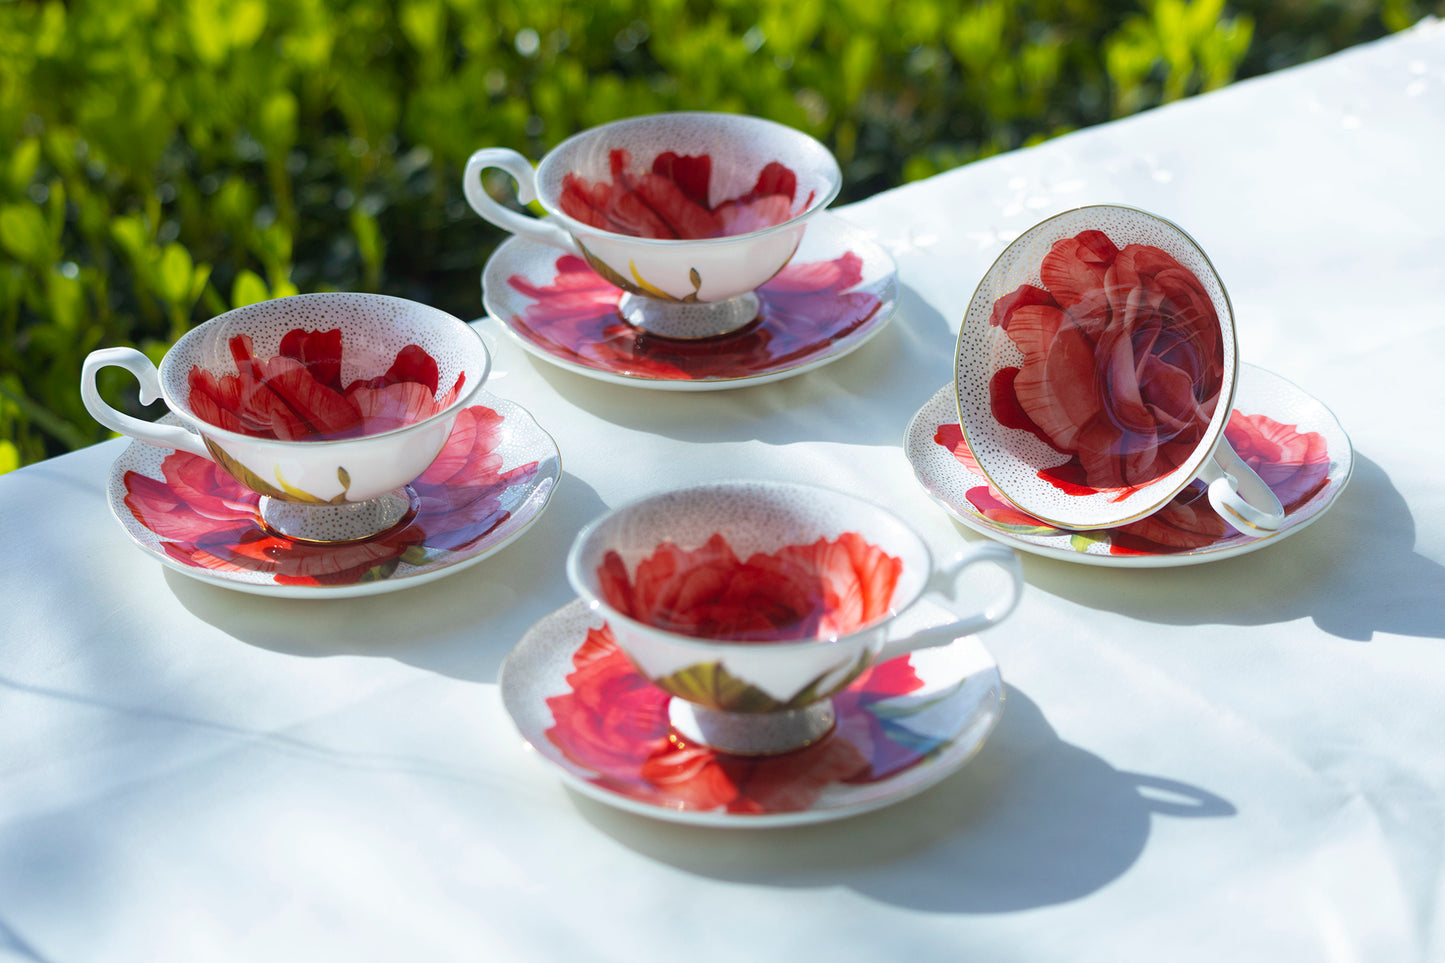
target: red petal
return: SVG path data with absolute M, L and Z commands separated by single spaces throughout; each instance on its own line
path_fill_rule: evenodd
M 606 183 L 592 184 L 574 174 L 565 175 L 559 201 L 559 205 L 564 213 L 578 221 L 598 229 L 611 230 L 607 212 L 612 205 L 612 186 Z
M 779 194 L 769 194 L 748 201 L 726 202 L 715 209 L 719 224 L 718 235 L 729 236 L 749 233 L 779 224 L 789 219 L 792 215 L 791 203 L 786 196 Z
M 743 196 L 759 197 L 766 195 L 782 195 L 791 203 L 796 193 L 797 178 L 794 172 L 783 164 L 775 161 L 765 166 L 760 173 L 750 194 Z
M 709 206 L 709 190 L 711 167 L 711 157 L 707 154 L 693 156 L 681 155 L 670 151 L 657 155 L 651 168 L 653 173 L 674 183 L 690 201 L 705 208 Z
M 718 236 L 722 229 L 721 219 L 705 207 L 693 201 L 673 182 L 653 174 L 646 174 L 636 179 L 632 192 L 619 200 L 618 211 L 633 210 L 626 200 L 634 198 L 646 205 L 665 226 L 665 232 L 642 235 L 655 237 L 704 238 Z
M 364 434 L 377 434 L 430 418 L 440 410 L 430 390 L 423 383 L 404 381 L 379 388 L 357 387 L 346 396 L 360 420 L 359 426 Z
M 1026 284 L 998 299 L 993 306 L 990 318 L 990 324 L 1008 330 L 1015 311 L 1023 307 L 1040 305 L 1058 308 L 1057 304 L 1047 290 Z
M 1058 240 L 1042 261 L 1040 267 L 1042 283 L 1061 307 L 1068 308 L 1096 296 L 1105 289 L 1105 273 L 1118 255 L 1118 248 L 1100 231 L 1085 231 L 1075 237 Z
M 279 354 L 305 364 L 312 376 L 319 382 L 337 391 L 341 391 L 340 376 L 342 353 L 342 340 L 340 327 L 326 332 L 294 329 L 283 336 L 279 346 Z
M 273 416 L 272 424 L 278 438 L 293 439 L 319 436 L 338 437 L 354 431 L 361 426 L 361 416 L 356 406 L 349 398 L 317 381 L 301 363 L 279 356 L 265 364 L 264 387 L 274 394 L 288 410 L 269 408 Z

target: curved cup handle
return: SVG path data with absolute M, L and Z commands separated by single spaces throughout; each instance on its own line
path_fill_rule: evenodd
M 1284 517 L 1284 510 L 1278 498 L 1253 469 L 1239 457 L 1227 440 L 1222 438 L 1213 456 L 1202 465 L 1199 477 L 1208 484 L 1208 496 L 1212 507 L 1232 527 L 1246 535 L 1267 535 L 1278 531 Z
M 100 396 L 96 383 L 97 374 L 103 367 L 114 366 L 129 370 L 140 383 L 140 398 L 143 404 L 150 404 L 162 398 L 158 372 L 154 364 L 142 353 L 132 348 L 117 347 L 96 350 L 89 354 L 83 364 L 81 384 L 82 401 L 89 412 L 100 424 L 117 432 L 158 447 L 187 451 L 210 460 L 214 459 L 198 436 L 179 426 L 153 424 L 118 411 L 106 403 Z
M 498 168 L 510 175 L 515 181 L 518 202 L 526 205 L 536 198 L 536 175 L 531 163 L 521 154 L 508 148 L 484 148 L 472 153 L 464 172 L 463 192 L 471 207 L 483 218 L 513 234 L 581 256 L 580 248 L 567 232 L 555 224 L 519 213 L 494 200 L 483 187 L 481 175 L 486 168 Z
M 990 542 L 972 545 L 959 553 L 947 564 L 934 573 L 925 596 L 942 602 L 951 609 L 956 608 L 955 596 L 965 571 L 976 564 L 989 563 L 998 566 L 1009 576 L 1010 584 L 1006 591 L 981 611 L 944 625 L 927 628 L 908 636 L 887 640 L 879 658 L 881 662 L 918 649 L 949 644 L 959 638 L 1001 622 L 1014 610 L 1021 596 L 1023 585 L 1022 569 L 1017 553 L 1005 546 Z

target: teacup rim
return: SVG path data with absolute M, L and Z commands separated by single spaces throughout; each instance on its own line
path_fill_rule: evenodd
M 193 414 L 188 403 L 173 396 L 166 387 L 172 365 L 181 363 L 175 349 L 206 326 L 265 302 L 255 302 L 230 309 L 191 328 L 168 349 L 157 369 L 164 403 L 169 410 L 204 438 L 208 436 L 241 444 L 275 446 L 311 450 L 369 442 L 378 439 L 392 439 L 422 428 L 454 414 L 467 406 L 489 379 L 492 363 L 491 352 L 485 340 L 474 326 L 449 312 L 411 299 L 366 292 L 312 292 L 285 296 L 285 300 L 350 297 L 409 305 L 426 309 L 461 325 L 478 341 L 482 354 L 482 373 L 473 384 L 464 386 L 452 403 L 423 419 L 383 431 L 346 438 L 299 439 L 266 438 L 235 431 L 216 425 Z M 275 297 L 266 301 L 283 300 Z
M 1197 251 L 1218 285 L 1228 313 L 1228 320 L 1219 319 L 1220 329 L 1231 345 L 1234 363 L 1225 375 L 1220 398 L 1205 435 L 1186 461 L 1169 474 L 1141 489 L 1166 492 L 1134 514 L 1109 522 L 1107 527 L 1117 527 L 1138 521 L 1155 513 L 1197 478 L 1205 462 L 1212 457 L 1224 438 L 1224 428 L 1234 407 L 1240 363 L 1233 304 L 1222 276 L 1204 248 L 1191 234 L 1171 219 L 1134 205 L 1107 202 L 1081 205 L 1060 211 L 1034 223 L 1007 243 L 982 274 L 968 303 L 956 342 L 954 373 L 954 404 L 964 442 L 970 452 L 976 451 L 963 413 L 958 366 L 968 328 L 968 315 L 989 277 L 1024 237 L 1060 219 L 1090 211 L 1125 211 L 1158 221 L 1177 233 Z M 1015 503 L 975 454 L 974 459 L 989 486 L 1022 511 L 1056 528 L 1075 531 L 1092 530 L 1101 526 L 1092 523 L 1081 527 L 1078 522 L 1055 519 Z M 1160 483 L 1172 476 L 1177 480 L 1166 486 Z
M 580 560 L 584 544 L 595 531 L 613 517 L 660 497 L 693 491 L 731 488 L 744 485 L 827 493 L 860 503 L 888 518 L 913 539 L 931 573 L 934 567 L 933 554 L 924 539 L 896 513 L 872 500 L 848 492 L 806 483 L 762 479 L 732 478 L 658 490 L 611 508 L 579 529 L 567 553 L 565 571 L 573 590 L 592 612 L 598 613 L 609 623 L 615 618 L 645 633 L 663 638 L 672 644 L 701 651 L 731 650 L 762 651 L 794 651 L 829 646 L 853 645 L 865 642 L 868 634 L 875 632 L 913 607 L 925 594 L 929 578 L 920 579 L 911 596 L 897 604 L 891 604 L 886 613 L 846 634 L 831 639 L 807 638 L 759 641 L 752 640 L 705 639 L 650 625 L 618 611 L 588 587 L 581 569 Z M 625 644 L 619 639 L 618 644 L 626 651 Z
M 666 111 L 621 118 L 576 132 L 549 149 L 537 164 L 537 182 L 540 186 L 544 169 L 570 145 L 593 136 L 606 129 L 654 120 L 664 117 L 725 118 L 774 127 L 805 140 L 818 149 L 829 162 L 831 173 L 828 190 L 819 194 L 811 204 L 786 220 L 750 232 L 704 238 L 655 238 L 610 231 L 583 223 L 568 215 L 538 191 L 536 200 L 546 211 L 549 218 L 560 221 L 567 232 L 660 247 L 677 247 L 682 245 L 717 246 L 749 240 L 796 226 L 824 210 L 838 197 L 842 187 L 842 171 L 835 155 L 819 140 L 806 132 L 770 119 L 749 114 L 720 111 Z

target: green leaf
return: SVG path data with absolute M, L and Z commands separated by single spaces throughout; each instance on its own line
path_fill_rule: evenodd
M 55 259 L 51 245 L 51 235 L 45 218 L 40 209 L 31 204 L 12 204 L 0 208 L 0 244 L 6 252 L 18 260 L 39 268 L 48 267 Z
M 85 314 L 86 305 L 83 285 L 79 279 L 67 277 L 57 271 L 51 271 L 46 278 L 46 296 L 48 313 L 57 326 L 73 336 L 79 333 Z
M 6 186 L 11 193 L 19 194 L 29 185 L 37 170 L 41 154 L 40 138 L 31 137 L 23 140 L 11 149 L 5 171 Z
M 257 120 L 256 133 L 257 139 L 276 157 L 283 158 L 295 143 L 297 138 L 299 109 L 296 97 L 289 90 L 281 89 L 270 94 L 262 104 Z
M 269 294 L 265 281 L 251 270 L 242 270 L 237 275 L 233 284 L 231 294 L 231 306 L 234 308 L 260 302 L 268 299 Z
M 171 243 L 164 248 L 157 266 L 157 282 L 158 292 L 162 299 L 173 305 L 182 305 L 189 308 L 187 301 L 192 285 L 193 261 L 188 251 L 178 243 Z

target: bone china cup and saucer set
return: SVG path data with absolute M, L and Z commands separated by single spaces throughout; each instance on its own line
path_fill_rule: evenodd
M 503 703 L 526 741 L 576 790 L 615 807 L 659 819 L 723 827 L 792 825 L 840 818 L 912 797 L 964 765 L 985 741 L 1003 707 L 1000 672 L 975 634 L 1009 617 L 1024 586 L 1016 549 L 1090 565 L 1153 566 L 1201 563 L 1256 549 L 1303 527 L 1326 510 L 1350 478 L 1350 441 L 1324 406 L 1281 378 L 1239 362 L 1229 297 L 1204 252 L 1175 224 L 1131 208 L 1098 205 L 1041 222 L 1008 247 L 978 285 L 959 334 L 955 377 L 912 418 L 903 447 L 922 487 L 956 520 L 989 538 L 940 561 L 896 515 L 868 500 L 809 486 L 738 479 L 656 494 L 610 511 L 578 533 L 564 566 L 579 600 L 537 621 L 508 655 L 499 678 Z M 82 369 L 82 399 L 97 421 L 133 439 L 112 468 L 108 499 L 135 544 L 171 569 L 216 586 L 267 596 L 336 598 L 397 590 L 447 576 L 500 550 L 540 518 L 561 475 L 558 447 L 522 406 L 484 390 L 492 359 L 476 325 L 494 324 L 537 359 L 601 381 L 658 390 L 723 390 L 795 376 L 846 356 L 882 329 L 898 305 L 898 276 L 891 258 L 862 232 L 824 210 L 842 186 L 837 162 L 815 139 L 767 120 L 684 112 L 617 121 L 564 140 L 535 167 L 509 148 L 479 149 L 466 166 L 465 195 L 477 213 L 510 233 L 483 270 L 485 320 L 469 324 L 423 304 L 363 293 L 301 295 L 240 307 L 195 327 L 155 365 L 132 348 L 93 351 Z M 146 404 L 162 399 L 169 410 L 154 424 L 120 413 L 102 400 L 95 381 L 108 365 L 132 372 Z M 518 202 L 539 201 L 547 216 L 535 219 L 491 198 L 481 174 L 495 167 L 516 181 Z

